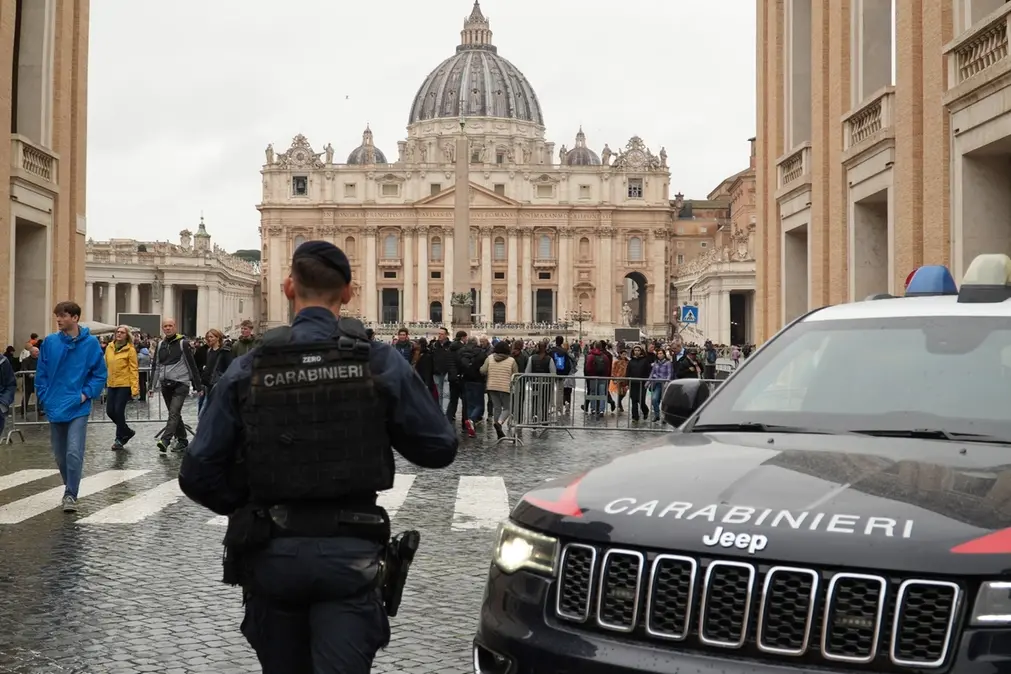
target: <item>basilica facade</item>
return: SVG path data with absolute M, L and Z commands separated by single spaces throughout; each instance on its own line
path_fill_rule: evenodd
M 364 129 L 361 144 L 339 162 L 330 143 L 320 148 L 299 134 L 283 152 L 268 146 L 262 171 L 261 234 L 263 328 L 287 323 L 291 307 L 281 291 L 294 249 L 304 240 L 321 239 L 336 243 L 352 262 L 354 299 L 348 311 L 373 324 L 450 323 L 453 292 L 460 284 L 454 277 L 454 250 L 467 245 L 473 322 L 487 327 L 580 322 L 586 333 L 608 333 L 621 324 L 639 325 L 648 334 L 666 334 L 668 327 L 668 247 L 672 215 L 666 150 L 655 153 L 637 135 L 613 150 L 606 142 L 596 152 L 581 128 L 559 149 L 548 138 L 538 97 L 523 73 L 496 52 L 489 23 L 476 1 L 455 52 L 424 79 L 410 107 L 407 136 L 390 155 L 375 145 L 372 129 Z M 458 177 L 467 183 L 469 237 L 465 242 L 453 234 Z M 469 147 L 467 161 L 457 162 L 457 147 Z

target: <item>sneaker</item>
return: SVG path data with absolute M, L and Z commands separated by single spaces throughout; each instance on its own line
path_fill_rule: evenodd
M 500 439 L 506 436 L 504 432 L 501 424 L 497 422 L 494 423 L 494 428 L 498 438 Z
M 114 451 L 124 450 L 124 443 L 117 438 L 112 444 L 111 449 Z
M 131 429 L 125 437 L 121 441 L 121 445 L 125 445 L 127 443 L 136 435 L 136 431 Z
M 188 440 L 184 439 L 177 439 L 172 447 L 173 451 L 178 452 L 184 452 L 188 446 Z
M 78 511 L 77 502 L 75 498 L 69 494 L 67 494 L 63 497 L 62 504 L 62 508 L 63 512 L 68 513 L 73 513 Z
M 466 432 L 468 436 L 472 438 L 476 437 L 476 434 L 473 422 L 469 419 L 464 422 Z
M 166 455 L 168 448 L 163 439 L 159 439 L 156 445 L 160 452 L 161 453 Z

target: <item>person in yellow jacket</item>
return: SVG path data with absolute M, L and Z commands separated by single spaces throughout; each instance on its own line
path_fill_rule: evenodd
M 105 355 L 108 374 L 106 391 L 107 399 L 106 413 L 109 419 L 116 424 L 116 438 L 112 446 L 112 450 L 122 450 L 124 445 L 137 433 L 128 426 L 126 419 L 126 406 L 132 398 L 139 396 L 139 373 L 137 353 L 133 344 L 129 328 L 125 326 L 118 326 L 114 339 L 106 346 Z

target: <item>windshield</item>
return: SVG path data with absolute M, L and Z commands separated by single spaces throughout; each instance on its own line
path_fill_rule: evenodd
M 953 433 L 975 433 L 1011 438 L 1011 322 L 1006 318 L 906 317 L 880 320 L 814 321 L 796 324 L 755 354 L 737 375 L 725 383 L 699 414 L 695 425 L 757 422 L 838 430 L 890 430 L 941 429 Z

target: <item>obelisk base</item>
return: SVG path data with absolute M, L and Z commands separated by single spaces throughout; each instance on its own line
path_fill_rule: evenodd
M 455 330 L 470 328 L 472 324 L 472 319 L 471 312 L 473 307 L 469 304 L 452 304 L 452 324 Z

